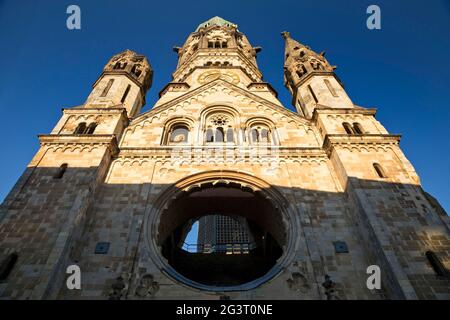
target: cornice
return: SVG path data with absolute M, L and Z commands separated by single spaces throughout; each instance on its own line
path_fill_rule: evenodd
M 75 108 L 77 109 L 71 108 L 64 108 L 62 109 L 63 113 L 68 114 L 122 114 L 126 115 L 126 109 L 122 107 L 118 107 L 98 108 L 94 108 L 90 107 L 88 108 Z
M 257 146 L 162 146 L 158 147 L 148 147 L 144 148 L 126 147 L 120 148 L 117 158 L 180 158 L 184 159 L 209 158 L 214 158 L 217 156 L 211 154 L 211 151 L 216 151 L 226 157 L 235 158 L 239 157 L 246 158 L 265 158 L 269 159 L 280 158 L 286 159 L 301 158 L 327 158 L 327 155 L 321 147 L 292 147 L 270 146 L 263 147 Z
M 116 136 L 112 134 L 52 134 L 43 134 L 38 136 L 39 140 L 41 144 L 99 144 L 103 144 L 107 143 L 107 144 L 116 142 Z
M 323 148 L 329 155 L 334 146 L 347 146 L 370 145 L 374 146 L 391 145 L 398 145 L 402 135 L 380 134 L 362 134 L 358 135 L 338 134 L 327 134 L 324 139 Z
M 336 108 L 325 106 L 326 105 L 317 104 L 317 106 L 314 110 L 311 120 L 315 122 L 317 119 L 319 114 L 333 115 L 352 114 L 365 115 L 369 115 L 373 116 L 376 114 L 377 110 L 376 108 L 364 108 L 357 106 L 359 107 L 351 108 Z
M 113 155 L 116 155 L 119 151 L 118 144 L 115 134 L 105 134 L 87 135 L 83 134 L 81 135 L 67 134 L 48 134 L 46 135 L 38 135 L 39 140 L 41 146 L 47 146 L 55 148 L 64 147 L 75 148 L 81 146 L 86 146 L 91 149 L 96 146 L 107 146 Z

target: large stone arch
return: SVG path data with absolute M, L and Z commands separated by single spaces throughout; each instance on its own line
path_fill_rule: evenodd
M 194 288 L 209 291 L 241 291 L 254 289 L 276 276 L 282 271 L 293 261 L 300 237 L 299 230 L 300 222 L 294 208 L 285 198 L 278 188 L 255 176 L 244 172 L 228 170 L 212 170 L 191 175 L 181 179 L 165 188 L 156 200 L 146 216 L 145 225 L 145 242 L 151 258 L 158 268 L 164 273 L 177 281 Z M 282 243 L 283 254 L 272 268 L 263 276 L 247 283 L 236 286 L 214 287 L 198 283 L 184 277 L 168 264 L 161 254 L 161 242 L 157 239 L 162 239 L 160 223 L 165 211 L 175 199 L 194 190 L 219 185 L 226 186 L 226 185 L 257 193 L 272 204 L 278 215 L 273 217 L 273 223 L 281 226 L 285 234 Z

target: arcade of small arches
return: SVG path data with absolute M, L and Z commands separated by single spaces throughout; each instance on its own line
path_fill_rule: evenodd
M 353 135 L 354 134 L 364 134 L 365 132 L 363 128 L 360 123 L 356 122 L 355 122 L 352 124 L 351 124 L 347 122 L 343 122 L 342 124 L 347 134 Z
M 167 122 L 165 126 L 162 142 L 163 145 L 190 144 L 196 143 L 203 144 L 228 144 L 239 145 L 245 143 L 253 145 L 279 145 L 279 140 L 276 128 L 272 121 L 263 117 L 257 117 L 249 119 L 242 124 L 237 113 L 230 108 L 214 108 L 202 114 L 200 123 L 198 130 L 194 130 L 195 126 L 195 122 L 191 119 L 186 117 L 172 119 Z
M 88 125 L 87 126 L 86 122 L 83 122 L 79 123 L 74 131 L 74 134 L 93 134 L 97 126 L 97 124 L 96 122 L 92 122 Z

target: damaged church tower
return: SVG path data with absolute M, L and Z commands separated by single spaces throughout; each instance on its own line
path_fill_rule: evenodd
M 450 263 L 449 218 L 436 200 L 422 189 L 418 175 L 399 147 L 400 136 L 389 133 L 375 117 L 376 110 L 355 105 L 347 94 L 332 65 L 324 55 L 293 39 L 287 31 L 282 33 L 285 43 L 284 84 L 292 95 L 296 113 L 283 106 L 271 85 L 265 81 L 257 63 L 260 47 L 252 45 L 236 24 L 216 16 L 198 26 L 180 47 L 173 47 L 179 59 L 171 80 L 159 93 L 159 98 L 149 111 L 140 112 L 152 82 L 152 69 L 146 57 L 129 49 L 114 56 L 107 63 L 84 104 L 66 109 L 50 134 L 39 135 L 40 148 L 0 208 L 0 297 L 4 299 L 229 299 L 450 299 L 449 271 Z M 207 216 L 216 217 L 213 225 L 215 242 L 202 239 L 201 249 L 189 250 L 189 245 L 200 246 L 188 237 L 194 224 Z M 66 268 L 73 264 L 81 269 L 81 290 L 71 290 L 66 285 Z M 366 287 L 368 266 L 380 266 L 381 290 Z M 227 233 L 219 232 L 226 225 Z

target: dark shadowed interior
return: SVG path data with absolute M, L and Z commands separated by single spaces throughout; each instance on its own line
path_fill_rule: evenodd
M 270 201 L 266 199 L 260 191 L 256 191 L 233 184 L 203 185 L 189 192 L 184 192 L 170 204 L 161 216 L 158 239 L 162 254 L 176 271 L 188 279 L 204 285 L 215 286 L 235 286 L 249 282 L 265 275 L 275 264 L 277 259 L 281 257 L 286 239 L 286 234 L 280 214 L 274 207 Z M 219 244 L 215 243 L 199 242 L 195 248 L 187 250 L 185 241 L 186 235 L 196 221 L 205 216 L 216 217 L 225 216 L 237 219 L 246 225 L 251 241 L 239 241 L 231 243 L 223 242 Z

